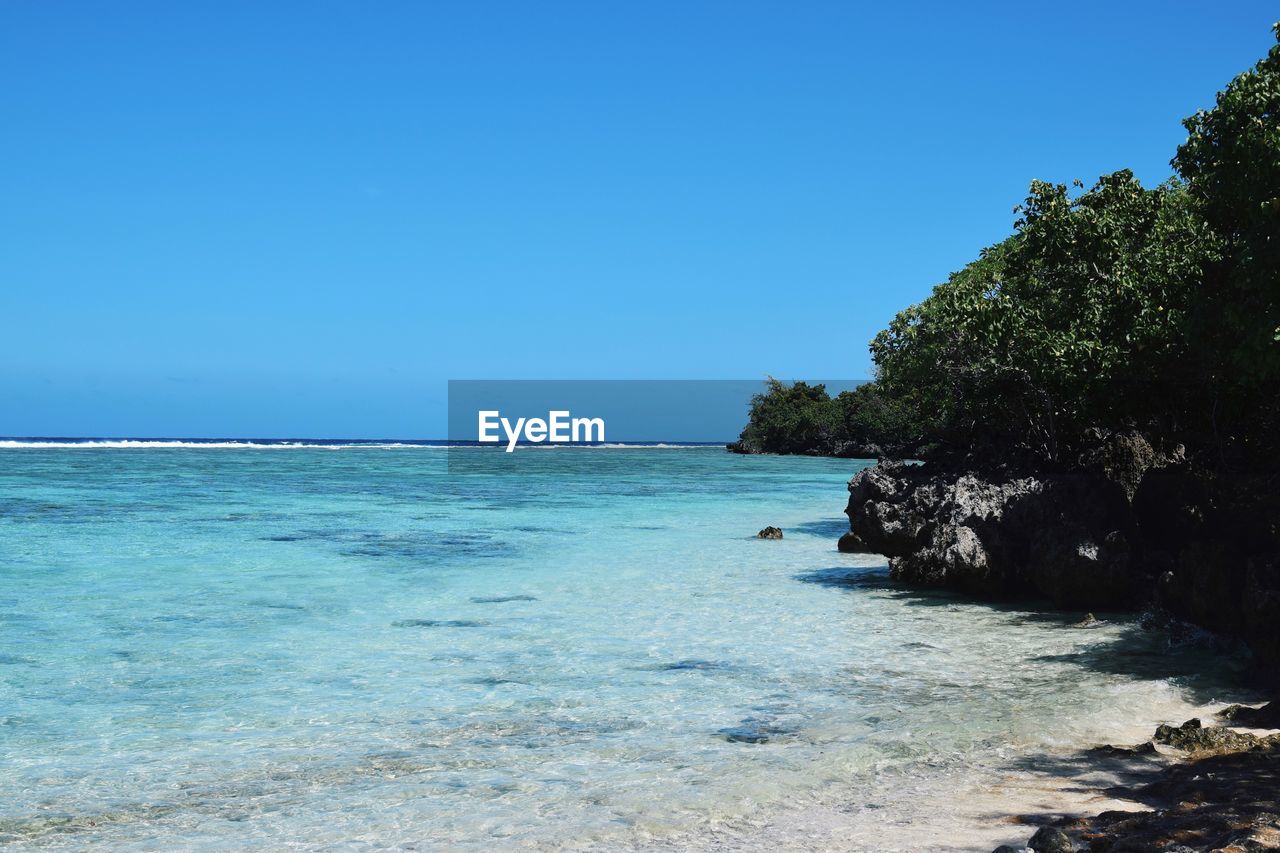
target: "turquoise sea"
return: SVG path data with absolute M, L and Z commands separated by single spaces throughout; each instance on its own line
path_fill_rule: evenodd
M 757 834 L 811 812 L 848 823 L 839 836 L 850 849 L 889 849 L 899 826 L 947 828 L 1001 808 L 985 781 L 1030 757 L 1121 737 L 1230 692 L 1236 659 L 1208 648 L 1169 650 L 1169 637 L 1118 619 L 1093 631 L 1067 627 L 1082 615 L 1042 616 L 1030 605 L 993 606 L 896 588 L 879 557 L 837 554 L 847 480 L 861 461 L 737 456 L 709 447 L 486 450 L 391 446 L 326 447 L 28 446 L 11 442 L 0 453 L 0 841 L 16 847 L 140 849 L 361 848 L 752 847 Z M 752 538 L 766 524 L 784 528 L 782 542 Z M 1221 672 L 1220 681 L 1190 680 L 1192 669 Z

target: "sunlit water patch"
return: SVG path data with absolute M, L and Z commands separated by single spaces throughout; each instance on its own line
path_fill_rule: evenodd
M 1206 652 L 1168 655 L 1164 638 L 1120 621 L 1086 631 L 1016 606 L 994 607 L 896 588 L 878 559 L 837 554 L 845 480 L 863 462 L 733 456 L 716 449 L 597 449 L 501 456 L 519 475 L 451 474 L 441 449 L 383 446 L 259 451 L 235 448 L 0 448 L 0 840 L 21 846 L 175 848 L 378 843 L 446 847 L 693 844 L 711 832 L 749 833 L 761 816 L 819 802 L 878 808 L 921 790 L 904 813 L 945 825 L 951 779 L 976 778 L 1009 757 L 1103 741 L 1228 689 L 1235 661 Z M 766 524 L 784 528 L 781 542 L 752 538 Z M 867 836 L 850 846 L 886 846 Z

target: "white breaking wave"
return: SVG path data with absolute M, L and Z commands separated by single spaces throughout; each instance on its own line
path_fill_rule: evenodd
M 690 449 L 723 448 L 723 442 L 707 443 L 660 443 L 653 444 L 642 444 L 610 443 L 593 446 L 604 449 Z
M 19 440 L 5 439 L 0 441 L 0 449 L 172 449 L 328 449 L 381 448 L 413 448 L 446 449 L 443 445 L 431 445 L 396 442 L 338 443 L 290 442 L 216 441 L 152 440 L 122 439 L 71 441 L 45 440 Z
M 0 449 L 191 449 L 319 449 L 324 450 L 410 448 L 437 450 L 459 449 L 492 450 L 492 446 L 462 445 L 451 447 L 445 444 L 432 444 L 401 442 L 340 442 L 326 443 L 302 441 L 257 442 L 246 440 L 204 441 L 180 440 L 124 439 L 49 440 L 41 439 L 0 439 Z M 717 448 L 720 444 L 665 443 L 643 444 L 635 443 L 563 444 L 542 443 L 538 444 L 520 444 L 519 449 L 682 449 Z

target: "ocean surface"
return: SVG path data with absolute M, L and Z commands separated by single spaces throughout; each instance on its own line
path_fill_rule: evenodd
M 1069 626 L 1084 614 L 1040 615 L 1032 604 L 992 606 L 895 587 L 879 557 L 838 554 L 846 481 L 862 461 L 738 456 L 708 447 L 465 449 L 394 445 L 97 444 L 69 447 L 53 442 L 0 445 L 0 842 L 17 847 L 152 849 L 355 848 L 477 849 L 753 846 L 754 834 L 814 809 L 849 822 L 841 843 L 852 849 L 891 849 L 903 826 L 936 830 L 940 840 L 989 793 L 988 817 L 1002 807 L 985 780 L 1043 756 L 1127 735 L 1214 698 L 1234 698 L 1238 659 L 1204 644 L 1171 648 L 1171 637 L 1119 618 L 1089 631 Z M 752 538 L 766 524 L 786 531 L 780 542 Z

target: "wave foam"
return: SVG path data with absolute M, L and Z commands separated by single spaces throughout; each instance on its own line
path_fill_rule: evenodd
M 442 441 L 350 441 L 288 441 L 148 439 L 0 439 L 0 450 L 7 449 L 322 449 L 326 450 L 410 448 L 429 449 L 493 449 L 476 445 L 450 445 Z M 694 449 L 723 446 L 719 443 L 657 443 L 551 444 L 520 444 L 518 449 Z
M 332 449 L 417 447 L 443 450 L 444 445 L 400 442 L 385 442 L 328 443 L 297 441 L 263 442 L 242 440 L 210 441 L 129 439 L 79 440 L 18 440 L 6 439 L 0 441 L 0 449 L 186 449 Z

